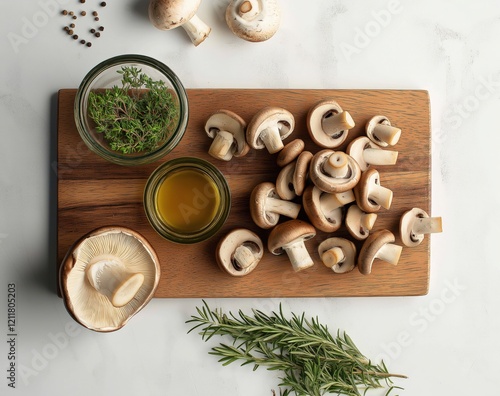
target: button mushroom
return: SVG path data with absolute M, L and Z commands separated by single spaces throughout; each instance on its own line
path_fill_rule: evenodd
M 376 213 L 367 213 L 363 211 L 356 205 L 352 205 L 348 208 L 345 221 L 346 227 L 351 236 L 358 240 L 363 240 L 367 238 L 372 230 L 374 225 L 377 218 L 378 217 Z
M 356 201 L 360 209 L 368 213 L 373 213 L 379 211 L 381 207 L 389 209 L 392 203 L 393 192 L 389 189 L 380 185 L 380 177 L 379 173 L 376 169 L 370 168 L 362 174 L 361 178 L 358 184 L 355 186 L 354 191 L 356 197 Z
M 303 151 L 295 161 L 285 166 L 278 175 L 276 183 L 276 191 L 281 198 L 287 200 L 292 200 L 297 196 L 301 196 L 305 188 L 308 174 L 309 165 L 313 155 L 310 151 Z
M 406 211 L 402 216 L 400 220 L 400 233 L 401 239 L 404 245 L 410 247 L 418 246 L 423 240 L 426 234 L 442 232 L 442 217 L 431 217 L 423 210 L 419 208 L 413 208 L 413 209 Z
M 318 229 L 325 232 L 333 232 L 339 229 L 342 223 L 343 211 L 344 205 L 354 201 L 355 198 L 352 190 L 335 194 L 325 193 L 315 186 L 311 185 L 305 189 L 303 196 L 303 206 L 310 222 Z
M 305 149 L 305 142 L 301 139 L 295 139 L 288 143 L 287 143 L 279 153 L 277 157 L 276 162 L 279 167 L 283 167 L 294 161 L 300 154 Z
M 230 232 L 221 239 L 216 249 L 216 260 L 220 268 L 230 275 L 238 277 L 246 275 L 253 271 L 262 258 L 264 251 L 263 244 L 258 235 L 248 229 L 238 228 Z
M 382 147 L 393 146 L 399 141 L 401 134 L 401 129 L 392 126 L 388 118 L 384 116 L 379 115 L 371 118 L 368 122 L 365 127 L 366 133 L 369 139 L 375 143 Z
M 314 265 L 314 263 L 308 252 L 304 242 L 312 238 L 316 235 L 316 229 L 310 224 L 300 220 L 289 220 L 276 226 L 269 235 L 268 240 L 268 248 L 271 253 L 275 255 L 286 253 L 288 256 L 293 268 L 297 272 L 306 269 Z
M 254 187 L 251 194 L 250 201 L 250 210 L 251 216 L 256 225 L 264 229 L 268 229 L 274 227 L 278 222 L 281 215 L 295 219 L 298 215 L 301 209 L 301 205 L 290 201 L 282 200 L 277 193 L 274 184 L 269 182 L 263 182 Z
M 276 0 L 232 0 L 226 9 L 225 17 L 227 25 L 235 35 L 245 40 L 252 42 L 261 42 L 269 39 L 275 34 L 279 27 L 280 21 L 280 11 Z
M 331 268 L 334 273 L 345 273 L 353 270 L 356 264 L 356 247 L 352 242 L 344 238 L 332 237 L 322 241 L 318 247 L 318 253 L 323 263 L 326 267 Z
M 106 332 L 118 330 L 126 324 L 128 320 L 145 306 L 153 296 L 159 282 L 160 272 L 159 260 L 154 250 L 144 237 L 129 229 L 121 227 L 104 227 L 96 230 L 80 238 L 68 251 L 61 265 L 60 280 L 62 295 L 66 307 L 75 320 L 84 326 L 92 330 Z
M 211 28 L 202 21 L 196 14 L 202 0 L 150 0 L 149 7 L 149 19 L 155 27 L 161 30 L 170 30 L 182 26 L 195 46 L 199 45 L 209 35 Z
M 284 146 L 282 140 L 286 139 L 293 131 L 295 126 L 295 120 L 293 115 L 288 111 L 282 108 L 269 106 L 262 109 L 254 116 L 248 125 L 246 135 L 248 144 L 255 149 L 262 149 L 266 147 L 269 153 L 273 154 L 281 150 Z
M 330 99 L 319 102 L 309 110 L 307 117 L 307 125 L 309 134 L 314 142 L 321 147 L 330 149 L 338 147 L 346 140 L 349 130 L 356 126 L 351 116 L 347 111 L 343 111 L 339 104 L 334 100 Z
M 246 126 L 246 122 L 238 115 L 231 111 L 222 109 L 212 114 L 205 123 L 205 131 L 209 137 L 213 139 L 212 143 L 209 150 L 209 154 L 215 158 L 226 161 L 230 161 L 234 155 L 236 157 L 241 157 L 246 155 L 250 148 L 246 142 L 245 132 Z
M 373 233 L 365 240 L 360 250 L 357 263 L 358 263 L 358 269 L 362 274 L 367 275 L 371 273 L 373 263 L 376 258 L 392 265 L 397 265 L 402 251 L 402 247 L 394 244 L 395 238 L 391 231 L 383 229 L 385 230 L 380 230 Z
M 314 184 L 323 191 L 331 193 L 343 192 L 351 189 L 357 184 L 361 176 L 361 171 L 356 161 L 351 157 L 343 152 L 326 149 L 316 153 L 311 161 L 310 168 L 310 178 Z
M 350 156 L 354 158 L 360 167 L 361 171 L 366 171 L 370 165 L 392 165 L 396 164 L 398 156 L 398 151 L 384 150 L 373 142 L 366 136 L 362 136 L 353 140 L 348 146 L 346 151 Z

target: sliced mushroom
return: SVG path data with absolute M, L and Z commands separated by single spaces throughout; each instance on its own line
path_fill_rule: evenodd
M 322 241 L 318 247 L 318 253 L 323 263 L 326 267 L 331 268 L 334 273 L 345 273 L 353 270 L 356 264 L 356 247 L 352 242 L 344 238 L 332 237 Z
M 182 26 L 195 46 L 197 46 L 207 38 L 212 29 L 202 21 L 196 14 L 202 0 L 150 0 L 149 7 L 149 19 L 155 27 L 161 30 L 170 30 Z
M 280 255 L 286 252 L 294 270 L 297 272 L 313 266 L 314 263 L 308 252 L 304 242 L 312 238 L 316 235 L 316 229 L 310 224 L 300 220 L 289 220 L 276 226 L 269 235 L 268 240 L 268 248 L 271 253 L 275 255 Z
M 419 208 L 413 208 L 413 209 L 406 211 L 402 216 L 400 220 L 400 233 L 401 239 L 404 245 L 410 247 L 418 246 L 423 240 L 426 234 L 437 233 L 442 232 L 442 217 L 431 217 L 423 210 Z
M 309 110 L 307 117 L 307 125 L 309 134 L 314 142 L 321 147 L 330 149 L 338 147 L 346 140 L 349 130 L 356 126 L 351 116 L 347 111 L 343 111 L 339 104 L 334 100 L 330 99 L 319 102 Z
M 64 302 L 68 311 L 77 322 L 94 331 L 107 332 L 118 330 L 122 327 L 151 300 L 158 285 L 160 274 L 159 260 L 153 248 L 143 236 L 132 230 L 122 227 L 103 227 L 95 230 L 79 239 L 68 251 L 62 263 L 60 273 L 60 284 Z
M 212 114 L 205 123 L 205 131 L 209 137 L 213 139 L 212 143 L 209 150 L 209 154 L 215 158 L 226 161 L 230 161 L 234 155 L 236 157 L 241 157 L 246 155 L 250 148 L 246 142 L 245 132 L 246 126 L 246 122 L 238 115 L 231 111 L 222 109 Z
M 301 196 L 305 188 L 308 174 L 309 165 L 313 155 L 310 151 L 303 151 L 295 161 L 285 166 L 278 175 L 276 183 L 276 191 L 281 198 L 287 200 L 292 200 L 297 196 Z
M 294 161 L 297 157 L 301 154 L 305 147 L 305 142 L 301 139 L 295 139 L 288 143 L 287 143 L 279 153 L 277 157 L 276 162 L 279 167 L 283 167 Z
M 267 148 L 269 153 L 273 154 L 281 150 L 284 146 L 282 140 L 286 139 L 293 131 L 295 126 L 295 120 L 293 115 L 287 110 L 277 107 L 270 106 L 262 109 L 254 116 L 248 125 L 246 135 L 248 144 L 255 149 L 260 149 Z
M 393 146 L 399 141 L 401 134 L 401 129 L 392 126 L 388 118 L 384 116 L 379 115 L 371 118 L 368 122 L 365 127 L 368 138 L 378 145 L 382 147 Z
M 354 201 L 355 198 L 352 190 L 334 194 L 326 193 L 315 186 L 311 185 L 305 189 L 303 196 L 303 206 L 310 222 L 318 229 L 325 232 L 333 232 L 339 229 L 342 223 L 343 213 L 343 207 L 349 203 Z
M 358 164 L 353 158 L 343 152 L 326 149 L 316 153 L 311 161 L 309 174 L 312 181 L 318 188 L 325 192 L 332 193 L 336 193 L 346 191 L 352 189 L 359 181 L 361 176 L 361 172 Z
M 359 182 L 354 189 L 357 204 L 360 208 L 362 210 L 368 213 L 373 213 L 379 211 L 381 207 L 389 209 L 392 203 L 393 192 L 389 189 L 380 185 L 380 176 L 378 170 L 371 168 L 363 173 Z
M 348 146 L 346 152 L 357 161 L 360 167 L 361 171 L 366 171 L 370 165 L 392 165 L 396 164 L 399 152 L 390 150 L 383 150 L 366 136 L 362 136 L 353 140 Z
M 247 229 L 239 228 L 233 230 L 227 234 L 220 240 L 216 249 L 216 260 L 220 268 L 232 276 L 240 277 L 248 274 L 254 270 L 262 258 L 264 250 L 262 241 L 258 235 Z
M 392 265 L 397 265 L 402 251 L 402 247 L 394 244 L 395 238 L 391 231 L 383 229 L 385 230 L 380 230 L 373 233 L 365 240 L 360 250 L 358 258 L 358 269 L 362 274 L 367 275 L 371 273 L 373 263 L 376 258 Z
M 232 0 L 227 7 L 225 15 L 226 22 L 231 31 L 237 36 L 245 40 L 252 42 L 261 42 L 269 39 L 275 34 L 279 27 L 280 23 L 280 9 L 276 0 Z
M 277 193 L 274 183 L 264 182 L 257 185 L 252 191 L 250 199 L 250 208 L 251 216 L 256 225 L 262 228 L 267 229 L 274 227 L 278 222 L 281 215 L 291 218 L 296 219 L 301 209 L 301 205 L 290 201 L 282 200 Z
M 348 208 L 345 221 L 346 227 L 351 236 L 358 240 L 363 240 L 367 238 L 372 230 L 374 225 L 377 218 L 378 217 L 376 213 L 367 213 L 363 211 L 356 205 L 352 205 Z

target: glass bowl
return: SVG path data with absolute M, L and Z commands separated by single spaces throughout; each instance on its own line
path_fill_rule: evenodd
M 231 205 L 231 196 L 229 187 L 226 180 L 220 171 L 211 163 L 202 159 L 193 157 L 183 157 L 164 162 L 150 176 L 146 184 L 144 192 L 144 208 L 148 219 L 151 225 L 160 236 L 172 242 L 183 244 L 189 244 L 201 242 L 215 235 L 224 224 L 229 214 Z
M 74 106 L 74 117 L 79 134 L 90 150 L 109 161 L 121 165 L 139 165 L 153 162 L 171 152 L 181 140 L 185 132 L 188 120 L 188 100 L 184 86 L 174 72 L 164 64 L 147 56 L 130 54 L 113 57 L 98 64 L 83 79 L 77 91 Z M 136 71 L 149 77 L 155 86 L 162 85 L 158 90 L 150 89 L 136 78 L 132 76 L 133 86 L 123 80 L 125 76 L 130 78 L 130 73 L 123 74 L 124 69 Z M 121 100 L 119 105 L 109 99 L 112 90 L 117 90 L 136 101 L 141 101 L 140 105 L 132 104 L 128 100 L 125 106 Z M 156 104 L 154 122 L 149 121 L 152 117 L 149 109 L 144 111 L 146 102 Z M 162 105 L 167 99 L 173 103 L 168 109 Z M 141 147 L 138 141 L 146 142 L 146 148 Z M 108 139 L 104 136 L 107 132 L 114 135 Z M 115 139 L 113 149 L 110 139 Z M 141 126 L 136 127 L 138 119 Z M 134 119 L 132 127 L 130 118 Z M 108 94 L 107 100 L 102 99 Z M 150 128 L 151 123 L 156 127 Z

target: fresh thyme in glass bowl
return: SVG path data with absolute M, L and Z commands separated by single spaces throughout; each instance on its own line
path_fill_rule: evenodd
M 110 162 L 122 165 L 139 165 L 155 161 L 172 151 L 180 141 L 186 129 L 188 117 L 188 104 L 186 92 L 178 77 L 164 64 L 154 59 L 140 55 L 122 55 L 104 61 L 91 70 L 83 80 L 77 92 L 75 102 L 75 121 L 81 137 L 91 150 Z

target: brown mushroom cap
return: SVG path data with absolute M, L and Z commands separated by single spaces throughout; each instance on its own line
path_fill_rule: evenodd
M 270 106 L 262 109 L 256 113 L 248 125 L 246 135 L 247 142 L 253 149 L 263 149 L 265 146 L 271 154 L 278 152 L 284 147 L 282 141 L 288 137 L 293 132 L 295 125 L 295 121 L 294 117 L 288 110 L 277 107 Z
M 159 283 L 160 275 L 160 267 L 158 258 L 153 248 L 143 236 L 136 232 L 124 227 L 104 227 L 95 230 L 83 236 L 68 250 L 60 268 L 60 286 L 64 303 L 69 313 L 77 322 L 91 330 L 102 332 L 109 332 L 117 330 L 122 327 L 151 300 Z M 88 279 L 88 271 L 93 265 L 107 260 L 125 268 L 124 270 L 133 274 L 141 274 L 143 278 L 140 287 L 133 298 L 126 304 L 120 307 L 114 306 L 109 298 L 96 290 Z
M 312 181 L 318 188 L 325 192 L 332 193 L 338 193 L 352 189 L 357 185 L 361 175 L 361 171 L 356 161 L 348 155 L 337 150 L 337 152 L 327 149 L 317 152 L 311 160 L 309 174 Z M 339 177 L 328 174 L 327 168 L 328 162 L 337 161 L 337 158 L 340 161 L 344 161 L 345 173 L 346 174 Z
M 230 275 L 238 277 L 245 276 L 254 270 L 262 258 L 264 250 L 262 241 L 258 235 L 248 229 L 237 228 L 225 235 L 219 242 L 216 249 L 216 260 L 219 267 Z
M 276 160 L 278 167 L 283 167 L 294 161 L 303 151 L 305 147 L 305 142 L 301 139 L 294 139 L 285 145 L 278 155 Z
M 233 155 L 236 157 L 241 157 L 247 154 L 250 148 L 246 142 L 245 132 L 246 126 L 246 122 L 237 114 L 229 110 L 221 109 L 211 114 L 205 124 L 205 131 L 210 138 L 214 139 L 209 151 L 209 154 L 216 158 L 227 161 L 231 159 Z M 224 132 L 231 135 L 231 138 L 224 144 L 218 140 L 219 132 Z M 225 139 L 219 139 L 223 141 Z
M 428 214 L 423 209 L 417 208 L 413 208 L 405 212 L 400 219 L 400 233 L 401 239 L 404 245 L 410 247 L 414 247 L 419 245 L 424 240 L 425 234 L 442 232 L 442 221 L 441 217 L 436 217 L 430 218 Z
M 384 150 L 379 146 L 377 145 L 366 136 L 361 136 L 351 141 L 347 148 L 346 153 L 356 160 L 360 167 L 361 171 L 365 171 L 372 165 L 393 165 L 397 162 L 398 151 Z
M 322 260 L 323 264 L 332 269 L 333 272 L 338 273 L 345 273 L 353 270 L 356 264 L 356 247 L 352 242 L 344 238 L 332 237 L 322 241 L 318 247 L 318 253 Z M 331 256 L 327 253 L 336 248 L 342 250 L 338 253 L 343 257 L 339 260 L 333 260 L 335 264 L 333 264 L 325 260 Z M 326 252 L 326 257 L 324 256 Z
M 331 233 L 337 230 L 341 227 L 343 214 L 343 208 L 340 206 L 334 210 L 330 211 L 327 213 L 323 210 L 323 206 L 321 202 L 321 195 L 326 194 L 314 185 L 309 185 L 304 191 L 302 200 L 304 209 L 310 222 L 318 229 L 322 231 Z
M 262 182 L 253 188 L 250 198 L 250 210 L 251 216 L 256 225 L 265 229 L 271 228 L 277 224 L 281 215 L 296 219 L 300 211 L 301 205 L 281 199 L 277 192 L 274 184 L 269 182 Z
M 386 116 L 378 115 L 371 118 L 367 123 L 365 127 L 367 137 L 376 144 L 382 147 L 393 146 L 399 141 L 401 133 L 400 129 L 392 126 L 389 120 Z
M 346 227 L 351 236 L 358 240 L 362 240 L 366 239 L 369 235 L 372 229 L 377 218 L 377 213 L 368 213 L 364 212 L 356 205 L 351 205 L 347 211 L 345 222 Z
M 361 179 L 354 189 L 357 204 L 360 208 L 362 210 L 368 213 L 373 213 L 379 211 L 382 206 L 386 209 L 390 208 L 392 200 L 392 191 L 380 185 L 380 176 L 378 171 L 374 168 L 370 168 L 362 173 Z M 377 195 L 373 193 L 377 191 Z
M 352 118 L 348 112 L 344 112 L 339 104 L 334 99 L 324 100 L 319 102 L 310 109 L 307 116 L 307 124 L 309 135 L 314 142 L 321 147 L 330 149 L 338 147 L 345 141 L 348 135 L 349 129 L 353 128 L 355 124 Z M 328 120 L 335 116 L 335 126 L 328 128 Z
M 395 241 L 395 236 L 389 230 L 383 229 L 370 234 L 361 247 L 358 257 L 358 268 L 361 273 L 365 275 L 370 274 L 374 260 L 380 255 L 380 253 L 386 246 L 391 245 L 395 247 L 395 249 L 393 261 L 397 262 L 401 253 L 401 247 L 396 245 L 392 245 Z

